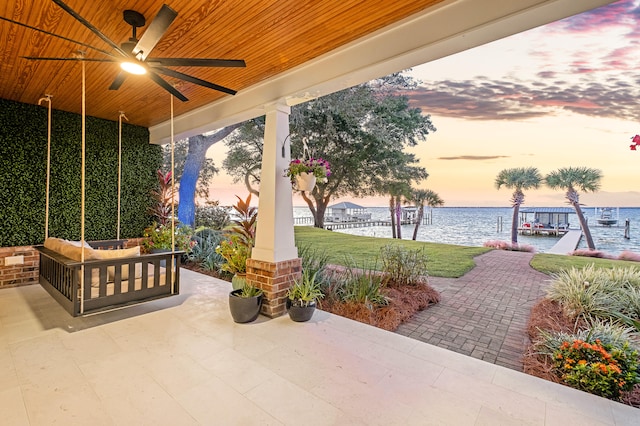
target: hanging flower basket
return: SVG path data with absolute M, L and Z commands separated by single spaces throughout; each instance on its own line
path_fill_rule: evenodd
M 298 190 L 302 191 L 311 192 L 315 186 L 318 179 L 326 183 L 328 178 L 331 174 L 329 162 L 320 158 L 311 158 L 306 160 L 296 159 L 291 161 L 289 166 L 285 171 L 285 177 L 290 177 L 292 184 L 295 183 Z
M 301 191 L 312 192 L 316 184 L 316 177 L 311 173 L 303 172 L 295 177 L 297 189 Z

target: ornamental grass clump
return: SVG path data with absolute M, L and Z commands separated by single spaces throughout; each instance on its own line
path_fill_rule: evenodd
M 347 269 L 345 274 L 338 279 L 341 281 L 338 292 L 340 299 L 345 302 L 351 302 L 364 305 L 367 309 L 372 310 L 376 307 L 384 306 L 388 305 L 389 301 L 382 291 L 384 286 L 382 276 L 373 269 L 367 270 L 361 269 L 354 266 Z
M 610 269 L 596 268 L 593 264 L 581 269 L 574 268 L 556 274 L 547 291 L 548 298 L 559 303 L 567 316 L 574 319 L 593 316 L 604 319 L 622 321 L 640 331 L 640 270 L 635 268 L 614 268 Z
M 568 317 L 573 318 L 594 315 L 600 317 L 608 317 L 610 312 L 617 309 L 617 298 L 613 296 L 616 291 L 620 286 L 614 271 L 597 268 L 592 264 L 582 269 L 572 268 L 554 275 L 551 284 L 547 290 L 547 298 L 559 302 Z
M 640 380 L 638 373 L 638 352 L 631 349 L 627 341 L 621 346 L 615 347 L 610 344 L 606 344 L 597 339 L 592 343 L 578 339 L 563 341 L 558 349 L 553 355 L 554 364 L 557 373 L 566 384 L 581 390 L 611 399 L 618 399 L 622 391 L 630 391 Z
M 397 245 L 386 245 L 381 248 L 382 269 L 384 276 L 384 284 L 389 285 L 401 286 L 404 285 L 415 285 L 426 282 L 428 274 L 427 267 L 427 257 L 423 249 L 411 250 L 405 248 Z

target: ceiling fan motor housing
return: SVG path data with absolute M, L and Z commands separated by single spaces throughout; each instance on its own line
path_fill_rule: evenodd
M 136 11 L 132 10 L 123 10 L 123 18 L 126 23 L 132 26 L 132 37 L 130 38 L 128 43 L 126 42 L 122 44 L 122 47 L 125 52 L 129 53 L 133 51 L 133 49 L 138 41 L 137 36 L 137 28 L 144 26 L 146 22 L 145 17 L 140 13 Z

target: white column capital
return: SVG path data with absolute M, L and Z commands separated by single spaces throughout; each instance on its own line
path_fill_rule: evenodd
M 268 112 L 275 111 L 284 113 L 288 115 L 291 113 L 291 108 L 286 102 L 284 99 L 282 99 L 275 102 L 266 104 L 263 106 L 264 110 L 268 113 Z

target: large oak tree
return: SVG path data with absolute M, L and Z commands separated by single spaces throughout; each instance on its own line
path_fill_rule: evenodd
M 330 162 L 332 173 L 327 183 L 319 182 L 311 193 L 301 193 L 314 217 L 314 226 L 323 227 L 324 216 L 331 199 L 347 195 L 358 197 L 372 196 L 381 192 L 387 182 L 401 180 L 417 182 L 427 177 L 426 169 L 419 166 L 415 155 L 405 152 L 405 148 L 414 146 L 425 139 L 428 134 L 436 130 L 428 115 L 422 115 L 420 109 L 410 107 L 407 97 L 401 93 L 416 86 L 414 80 L 400 74 L 395 74 L 334 93 L 293 107 L 290 118 L 291 158 L 303 158 L 303 140 L 313 157 L 320 157 Z M 263 143 L 264 117 L 246 123 L 240 128 L 239 132 L 227 141 L 230 150 L 223 166 L 238 181 L 244 180 L 249 189 L 258 182 Z

